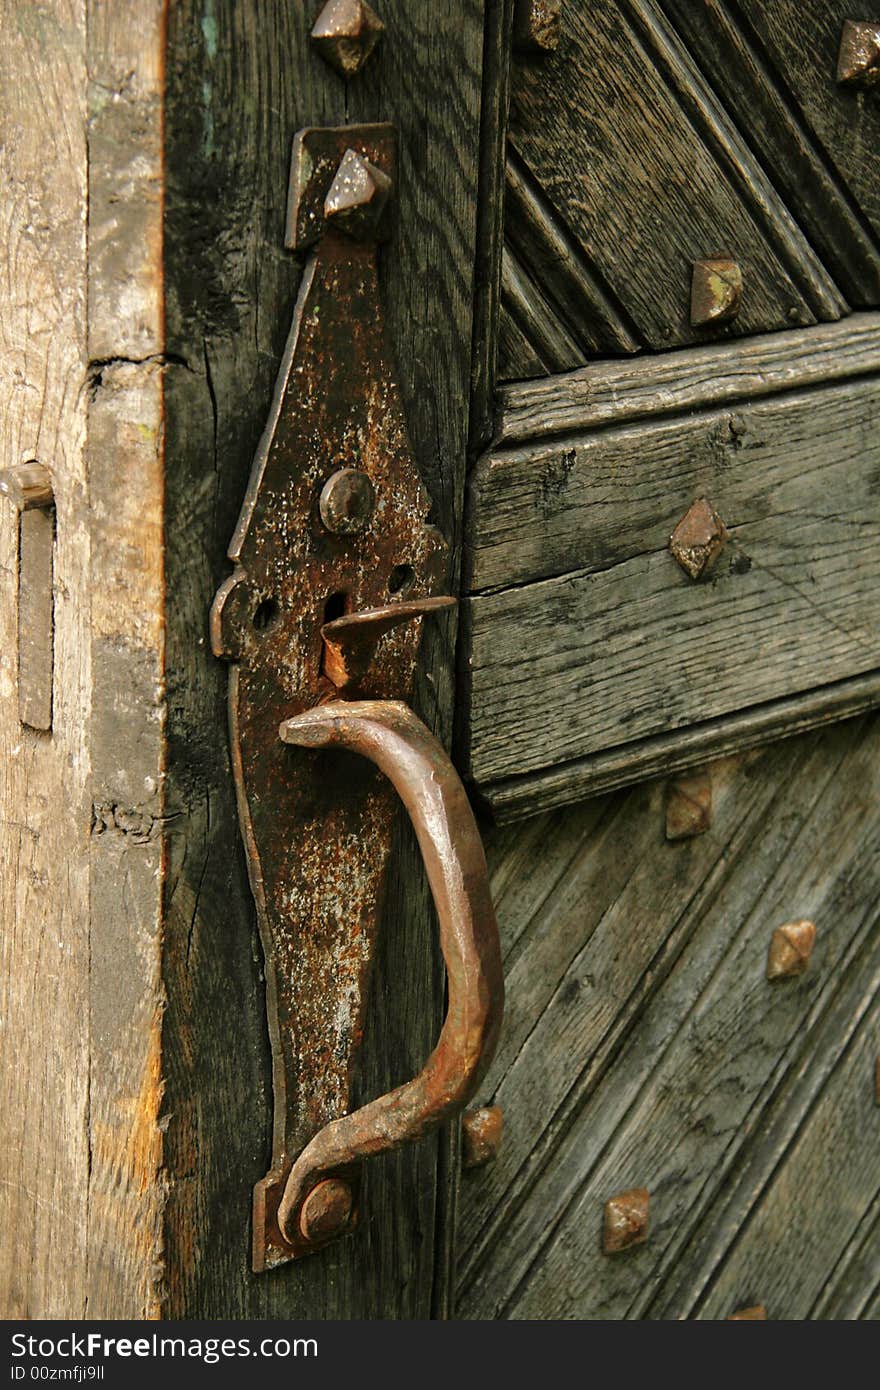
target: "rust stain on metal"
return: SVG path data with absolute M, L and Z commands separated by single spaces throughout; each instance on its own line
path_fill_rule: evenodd
M 515 47 L 522 51 L 533 53 L 553 52 L 560 45 L 562 0 L 517 0 L 514 17 L 514 29 L 513 34 Z
M 495 1160 L 499 1153 L 503 1132 L 503 1112 L 500 1105 L 476 1108 L 465 1113 L 462 1122 L 462 1167 L 468 1170 L 479 1168 Z
M 796 976 L 804 972 L 808 966 L 814 945 L 816 933 L 816 927 L 810 920 L 804 919 L 783 925 L 773 932 L 769 949 L 766 974 L 768 981 Z
M 676 841 L 705 833 L 712 825 L 712 785 L 710 769 L 704 768 L 670 781 L 667 788 L 665 834 L 668 841 Z
M 744 1308 L 729 1316 L 726 1320 L 767 1320 L 766 1308 L 762 1305 L 756 1305 Z
M 741 268 L 735 260 L 725 257 L 716 257 L 697 260 L 693 263 L 692 274 L 690 316 L 692 326 L 706 328 L 724 324 L 735 318 L 741 306 L 743 283 Z
M 360 1108 L 325 1125 L 298 1157 L 289 1174 L 278 1212 L 279 1229 L 293 1247 L 304 1227 L 297 1217 L 308 1194 L 327 1177 L 348 1177 L 362 1160 L 417 1139 L 462 1108 L 472 1096 L 494 1055 L 503 1009 L 503 976 L 499 940 L 482 843 L 465 790 L 445 751 L 411 710 L 400 701 L 327 702 L 282 723 L 282 740 L 305 750 L 345 750 L 356 753 L 379 769 L 396 789 L 412 821 L 437 912 L 441 947 L 447 971 L 448 1004 L 441 1034 L 424 1068 L 414 1079 Z
M 278 738 L 279 724 L 337 695 L 326 668 L 324 628 L 337 618 L 392 606 L 400 569 L 408 573 L 407 600 L 423 601 L 438 590 L 446 567 L 446 542 L 426 521 L 430 504 L 411 455 L 394 366 L 385 341 L 375 242 L 354 240 L 325 219 L 324 204 L 341 162 L 350 148 L 394 182 L 396 144 L 391 126 L 302 130 L 293 143 L 287 245 L 308 255 L 266 431 L 259 447 L 230 553 L 235 569 L 215 598 L 211 619 L 212 649 L 231 662 L 229 685 L 230 740 L 239 814 L 266 962 L 267 1009 L 273 1058 L 274 1116 L 271 1169 L 254 1191 L 254 1269 L 279 1265 L 307 1247 L 297 1230 L 293 1244 L 281 1234 L 276 1211 L 293 1162 L 316 1134 L 349 1110 L 352 1070 L 363 1030 L 364 1005 L 396 810 L 394 791 L 376 768 L 344 748 L 327 752 L 289 747 Z M 372 700 L 409 698 L 420 639 L 420 616 L 378 635 L 372 659 L 356 681 L 357 697 Z M 332 534 L 320 520 L 320 495 L 330 477 L 343 468 L 366 474 L 375 495 L 375 519 L 357 535 Z
M 605 1202 L 602 1247 L 605 1254 L 617 1253 L 645 1241 L 648 1235 L 650 1198 L 648 1190 L 642 1188 L 633 1188 L 616 1195 Z
M 353 1203 L 352 1189 L 348 1183 L 341 1179 L 329 1178 L 321 1181 L 309 1192 L 302 1204 L 299 1223 L 301 1236 L 311 1244 L 318 1244 L 336 1236 L 349 1227 L 352 1215 Z
M 358 469 L 344 468 L 334 472 L 324 485 L 319 496 L 319 514 L 323 524 L 333 535 L 352 535 L 366 529 L 372 519 L 375 507 L 375 493 L 369 476 Z
M 720 517 L 706 498 L 700 498 L 693 503 L 676 527 L 669 540 L 669 549 L 680 566 L 691 579 L 698 580 L 709 572 L 720 554 L 727 538 L 727 531 Z
M 870 87 L 880 82 L 880 24 L 876 21 L 862 21 L 846 20 L 843 25 L 838 56 L 837 81 L 842 84 L 865 87 Z
M 311 32 L 311 41 L 324 60 L 346 79 L 354 76 L 363 66 L 374 50 L 384 30 L 384 26 L 377 14 L 365 0 L 328 0 L 321 10 Z
M 324 625 L 321 630 L 324 646 L 324 671 L 336 690 L 348 693 L 368 672 L 373 662 L 379 640 L 398 626 L 428 615 L 441 612 L 455 606 L 456 600 L 449 595 L 406 601 L 400 601 L 338 618 Z

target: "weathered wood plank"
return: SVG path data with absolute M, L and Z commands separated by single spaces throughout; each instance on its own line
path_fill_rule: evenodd
M 691 264 L 698 257 L 724 253 L 744 265 L 747 288 L 738 317 L 721 331 L 741 335 L 841 316 L 847 307 L 767 178 L 686 53 L 649 4 L 637 5 L 635 20 L 614 0 L 571 4 L 563 8 L 561 45 L 538 61 L 524 55 L 514 74 L 511 108 L 511 142 L 587 253 L 587 258 L 650 346 L 662 349 L 701 340 L 688 319 Z
M 122 9 L 111 0 L 89 0 L 89 57 L 89 465 L 92 506 L 92 781 L 90 1005 L 90 1198 L 88 1308 L 94 1317 L 158 1317 L 162 1302 L 164 1181 L 162 1167 L 161 947 L 165 745 L 163 503 L 165 455 L 162 239 L 164 0 L 141 0 Z
M 550 372 L 563 372 L 583 365 L 586 361 L 585 353 L 571 335 L 554 308 L 544 297 L 540 289 L 523 268 L 510 248 L 506 247 L 502 257 L 501 303 L 523 338 Z
M 539 512 L 544 495 L 565 491 L 571 500 L 562 549 L 574 573 L 470 598 L 466 606 L 469 695 L 469 771 L 476 784 L 547 767 L 870 671 L 880 664 L 880 640 L 873 597 L 879 523 L 874 482 L 880 456 L 872 422 L 880 397 L 879 384 L 868 381 L 762 402 L 731 416 L 716 411 L 683 421 L 663 421 L 597 435 L 552 461 L 534 479 L 532 507 Z M 694 584 L 667 552 L 668 535 L 693 498 L 707 495 L 726 522 L 731 538 L 710 582 Z M 529 563 L 523 539 L 513 579 L 521 578 Z M 552 691 L 554 718 L 547 719 L 546 691 Z
M 686 1259 L 704 1230 L 720 1242 L 750 1228 L 745 1219 L 807 1118 L 832 1193 L 825 1218 L 815 1197 L 801 1206 L 801 1242 L 809 1241 L 812 1290 L 858 1223 L 868 1218 L 877 1184 L 876 1113 L 868 1085 L 853 1086 L 836 1140 L 822 1121 L 809 1119 L 829 1082 L 827 1108 L 853 1041 L 875 1030 L 878 936 L 878 723 L 850 724 L 714 768 L 715 822 L 705 836 L 673 845 L 662 842 L 662 794 L 639 788 L 615 800 L 617 826 L 584 838 L 582 854 L 552 891 L 522 941 L 507 985 L 515 1031 L 506 1035 L 483 1094 L 505 1107 L 505 1143 L 497 1163 L 464 1184 L 461 1314 L 470 1317 L 597 1317 L 684 1316 L 700 1288 Z M 648 1243 L 624 1257 L 599 1254 L 602 1204 L 609 1195 L 636 1182 L 652 1190 L 652 1226 Z M 819 927 L 816 951 L 806 976 L 774 986 L 764 979 L 768 935 L 791 913 L 811 915 Z M 770 1316 L 807 1316 L 813 1291 L 798 1292 L 775 1268 L 767 1275 L 782 1294 Z M 720 1317 L 768 1292 L 740 1279 L 719 1301 L 712 1314 Z M 860 1146 L 858 1190 L 837 1166 L 845 1132 Z M 678 1302 L 650 1303 L 665 1280 Z M 755 1242 L 756 1258 L 773 1261 L 772 1242 Z M 746 1207 L 727 1206 L 729 1191 L 739 1192 Z M 529 835 L 538 859 L 543 849 L 531 826 Z M 500 894 L 502 927 L 512 928 Z M 866 1071 L 862 1055 L 852 1079 Z
M 836 79 L 839 44 L 845 18 L 870 19 L 873 13 L 857 14 L 842 0 L 821 4 L 803 4 L 796 0 L 782 0 L 769 7 L 760 0 L 740 0 L 739 9 L 773 66 L 781 74 L 815 136 L 849 186 L 861 210 L 872 226 L 875 236 L 880 235 L 880 109 L 863 89 L 841 86 Z
M 18 512 L 5 498 L 0 507 L 0 840 L 0 1050 L 0 1221 L 5 1234 L 0 1259 L 0 1314 L 6 1318 L 76 1318 L 85 1315 L 88 1213 L 89 1118 L 88 1101 L 89 822 L 90 572 L 85 458 L 86 244 L 83 213 L 86 193 L 86 17 L 82 0 L 53 0 L 40 6 L 7 0 L 0 4 L 0 90 L 3 94 L 3 137 L 0 152 L 4 202 L 0 250 L 0 433 L 3 468 L 34 458 L 51 470 L 56 494 L 54 719 L 51 734 L 20 725 L 16 661 Z
M 809 127 L 796 101 L 791 100 L 786 79 L 788 70 L 776 68 L 725 0 L 707 0 L 697 7 L 688 0 L 660 0 L 675 23 L 684 43 L 720 95 L 758 161 L 769 171 L 787 203 L 851 304 L 865 306 L 880 302 L 880 252 L 849 189 L 843 183 L 832 153 Z M 820 56 L 825 66 L 821 83 L 823 103 L 838 105 L 837 122 L 871 121 L 866 105 L 827 87 L 836 62 L 829 43 Z M 816 12 L 826 10 L 833 30 L 833 6 L 815 5 Z M 784 41 L 797 43 L 797 29 L 788 28 Z M 841 5 L 837 26 L 838 32 L 848 8 Z M 850 145 L 857 143 L 850 129 Z M 860 147 L 862 153 L 870 147 L 863 142 Z M 857 181 L 865 177 L 860 167 Z
M 866 313 L 815 328 L 757 336 L 749 340 L 691 348 L 672 355 L 597 363 L 547 381 L 508 384 L 499 391 L 495 448 L 550 436 L 572 434 L 644 418 L 742 402 L 788 390 L 796 390 L 876 372 L 880 361 L 880 314 Z M 493 453 L 480 468 L 488 469 Z
M 166 395 L 175 467 L 167 472 L 169 739 L 169 888 L 165 936 L 166 1161 L 169 1175 L 167 1310 L 173 1316 L 425 1317 L 445 1303 L 434 1273 L 449 1268 L 444 1233 L 453 1174 L 447 1165 L 438 1178 L 438 1139 L 366 1167 L 359 1234 L 307 1261 L 256 1277 L 248 1269 L 250 1189 L 267 1167 L 271 1097 L 259 956 L 229 773 L 225 714 L 226 668 L 210 657 L 203 639 L 210 600 L 229 567 L 225 555 L 265 417 L 293 306 L 298 270 L 281 246 L 290 143 L 298 126 L 391 119 L 400 131 L 400 173 L 394 239 L 383 253 L 382 285 L 413 446 L 440 526 L 453 542 L 451 584 L 455 587 L 467 434 L 483 13 L 476 0 L 448 11 L 420 0 L 389 0 L 381 10 L 387 33 L 363 73 L 346 85 L 310 49 L 311 8 L 276 0 L 258 7 L 222 0 L 208 13 L 194 0 L 169 11 L 166 242 L 169 348 L 193 369 L 169 372 Z M 390 887 L 366 1030 L 360 1097 L 378 1094 L 416 1072 L 434 1041 L 443 1002 L 443 980 L 420 863 L 411 834 L 405 832 Z M 452 632 L 427 636 L 419 710 L 446 739 L 452 710 Z
M 505 240 L 508 250 L 526 269 L 573 342 L 566 363 L 555 370 L 569 370 L 578 366 L 585 356 L 636 352 L 643 344 L 621 310 L 587 263 L 582 250 L 559 222 L 552 207 L 514 151 L 510 150 L 507 158 L 504 227 Z

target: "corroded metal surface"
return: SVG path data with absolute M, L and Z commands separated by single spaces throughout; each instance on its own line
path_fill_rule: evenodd
M 311 40 L 318 53 L 342 76 L 349 79 L 359 71 L 370 56 L 383 33 L 384 26 L 376 13 L 365 0 L 326 0 L 311 31 Z
M 274 1119 L 271 1170 L 254 1192 L 254 1268 L 263 1270 L 292 1257 L 295 1251 L 277 1229 L 277 1205 L 292 1162 L 316 1133 L 349 1109 L 352 1066 L 361 1038 L 365 997 L 396 807 L 393 790 L 372 765 L 346 752 L 303 752 L 279 741 L 279 724 L 338 693 L 325 669 L 322 629 L 330 619 L 393 603 L 399 571 L 406 570 L 406 599 L 424 599 L 438 588 L 445 570 L 445 543 L 426 520 L 430 504 L 412 459 L 393 365 L 384 339 L 375 242 L 355 240 L 326 222 L 323 203 L 349 148 L 394 181 L 394 133 L 387 125 L 301 131 L 294 142 L 287 243 L 300 251 L 310 247 L 266 432 L 258 448 L 242 512 L 229 552 L 236 569 L 215 597 L 211 625 L 213 651 L 231 661 L 229 692 L 230 741 L 240 820 L 265 955 L 268 1018 L 273 1057 Z M 422 626 L 416 619 L 380 636 L 367 671 L 352 685 L 352 693 L 366 699 L 409 698 Z M 368 524 L 357 535 L 333 534 L 320 522 L 319 499 L 328 477 L 348 467 L 368 475 L 377 503 Z
M 719 556 L 727 538 L 727 531 L 720 517 L 706 498 L 700 498 L 693 503 L 676 527 L 670 538 L 669 547 L 672 554 L 681 567 L 691 579 L 698 580 L 709 571 Z
M 634 1188 L 615 1195 L 606 1202 L 604 1212 L 602 1247 L 605 1254 L 617 1253 L 645 1241 L 648 1235 L 650 1198 L 648 1191 L 643 1188 Z
M 503 1010 L 503 977 L 498 931 L 489 890 L 486 863 L 480 836 L 463 786 L 445 751 L 407 706 L 397 701 L 332 701 L 283 722 L 281 739 L 304 750 L 344 749 L 359 753 L 383 772 L 397 790 L 412 820 L 437 912 L 448 987 L 447 1013 L 437 1044 L 420 1073 L 409 1082 L 325 1126 L 298 1157 L 290 1173 L 278 1213 L 279 1229 L 294 1247 L 305 1231 L 301 1216 L 329 1178 L 346 1179 L 363 1159 L 391 1150 L 422 1136 L 467 1104 L 493 1057 Z
M 324 671 L 337 690 L 347 692 L 363 678 L 372 663 L 379 640 L 394 628 L 414 620 L 455 606 L 456 600 L 448 595 L 429 598 L 397 601 L 380 607 L 344 616 L 324 624 L 321 630 L 324 646 Z
M 562 0 L 515 0 L 513 39 L 515 46 L 523 52 L 544 53 L 553 51 L 559 46 L 561 27 Z
M 503 1132 L 503 1112 L 501 1106 L 478 1107 L 465 1113 L 462 1122 L 462 1167 L 469 1170 L 482 1167 L 496 1159 L 500 1149 Z
M 767 973 L 768 980 L 775 980 L 795 976 L 804 972 L 808 966 L 815 942 L 816 928 L 811 921 L 804 919 L 786 924 L 775 930 L 772 935 L 768 952 Z
M 724 324 L 735 318 L 741 306 L 743 286 L 742 273 L 739 263 L 729 258 L 718 257 L 698 260 L 693 263 L 690 316 L 692 327 L 711 327 Z
M 712 784 L 710 768 L 702 768 L 690 773 L 684 774 L 670 781 L 667 788 L 665 833 L 667 841 L 678 841 L 705 833 L 712 825 Z
M 837 79 L 839 83 L 869 88 L 880 82 L 880 22 L 846 20 L 843 25 L 838 56 Z

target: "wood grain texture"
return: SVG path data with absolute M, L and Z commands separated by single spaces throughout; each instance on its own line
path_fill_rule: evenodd
M 880 108 L 866 91 L 840 86 L 835 78 L 842 25 L 847 18 L 869 19 L 878 17 L 875 4 L 856 14 L 846 0 L 829 0 L 822 4 L 800 4 L 795 0 L 783 0 L 769 7 L 760 0 L 738 0 L 739 9 L 785 88 L 792 94 L 813 133 L 845 180 L 876 238 L 880 233 Z
M 524 442 L 529 439 L 577 433 L 631 420 L 729 404 L 876 372 L 880 358 L 880 315 L 870 313 L 851 316 L 841 322 L 809 329 L 754 336 L 751 340 L 694 347 L 669 356 L 642 357 L 629 361 L 605 361 L 544 381 L 505 384 L 499 391 L 494 447 Z M 475 473 L 478 490 L 482 474 L 492 469 L 492 452 Z
M 190 368 L 167 373 L 168 436 L 175 463 L 166 476 L 169 714 L 169 863 L 165 934 L 166 1161 L 170 1188 L 166 1234 L 168 1311 L 171 1316 L 425 1317 L 444 1308 L 449 1252 L 444 1240 L 454 1174 L 437 1137 L 365 1168 L 362 1224 L 356 1236 L 294 1266 L 256 1277 L 249 1270 L 250 1192 L 268 1165 L 271 1093 L 259 952 L 235 813 L 225 722 L 226 667 L 211 658 L 204 639 L 210 599 L 229 568 L 225 555 L 269 403 L 295 296 L 298 270 L 282 246 L 290 141 L 299 126 L 382 119 L 398 125 L 400 175 L 393 241 L 383 254 L 381 281 L 415 455 L 434 503 L 434 519 L 452 541 L 451 586 L 456 584 L 467 431 L 483 19 L 482 6 L 469 2 L 450 11 L 415 0 L 384 4 L 384 42 L 356 80 L 347 86 L 313 54 L 306 39 L 315 6 L 191 1 L 171 9 L 168 40 L 166 254 L 168 348 Z M 443 1003 L 443 978 L 427 894 L 413 838 L 404 830 L 390 888 L 367 1025 L 358 1101 L 413 1076 L 434 1042 Z M 450 734 L 453 632 L 425 640 L 419 709 L 442 738 Z
M 85 460 L 86 258 L 84 211 L 86 191 L 86 17 L 80 0 L 55 0 L 38 6 L 4 0 L 0 8 L 0 90 L 3 94 L 3 137 L 0 161 L 4 194 L 0 246 L 0 431 L 4 467 L 34 458 L 52 470 L 56 495 L 54 728 L 51 733 L 38 733 L 19 724 L 16 659 L 18 514 L 6 499 L 0 509 L 0 765 L 0 888 L 3 928 L 0 938 L 0 1220 L 5 1234 L 0 1259 L 0 1314 L 6 1318 L 79 1318 L 86 1312 L 88 1240 L 89 938 L 88 846 L 90 821 L 88 716 L 90 687 L 89 613 L 91 588 Z
M 163 1078 L 161 1022 L 164 999 L 161 976 L 165 737 L 163 503 L 165 458 L 164 379 L 165 371 L 162 257 L 164 0 L 140 0 L 123 10 L 111 0 L 89 1 L 89 436 L 92 553 L 92 782 L 90 1000 L 89 1314 L 94 1317 L 151 1318 L 160 1315 L 163 1292 L 163 1212 L 165 1200 L 160 1119 Z
M 505 1108 L 505 1140 L 497 1163 L 462 1182 L 460 1316 L 561 1318 L 724 1317 L 747 1303 L 766 1302 L 771 1319 L 866 1315 L 880 1275 L 877 1246 L 869 1244 L 880 1181 L 871 1061 L 877 1046 L 880 933 L 878 723 L 876 716 L 713 765 L 713 825 L 704 835 L 671 845 L 663 837 L 663 787 L 645 785 L 494 832 L 487 849 L 505 949 L 508 1005 L 503 1041 L 479 1099 Z M 652 1221 L 648 1242 L 623 1257 L 600 1254 L 602 1206 L 609 1195 L 635 1184 L 651 1191 Z M 807 974 L 774 987 L 764 977 L 771 930 L 792 915 L 807 915 L 818 924 L 817 945 Z
M 845 168 L 835 160 L 834 150 L 825 147 L 819 128 L 811 128 L 801 107 L 799 81 L 792 82 L 787 66 L 777 67 L 751 28 L 729 0 L 709 0 L 696 6 L 689 0 L 660 0 L 689 52 L 712 84 L 755 157 L 772 178 L 792 212 L 851 304 L 859 307 L 880 303 L 880 248 L 859 207 L 856 194 L 869 181 L 873 150 L 866 165 L 861 162 L 871 144 L 861 139 L 859 129 L 873 121 L 869 104 L 828 84 L 836 66 L 836 54 L 828 37 L 834 32 L 834 9 L 838 9 L 837 32 L 851 7 L 814 5 L 816 16 L 827 14 L 828 28 L 819 61 L 822 65 L 820 102 L 837 110 L 822 116 L 849 125 L 848 152 L 858 174 L 852 189 L 844 182 Z M 812 23 L 803 4 L 787 8 L 800 14 L 784 41 L 797 46 L 803 26 Z
M 604 0 L 599 4 L 571 3 L 564 8 L 560 48 L 538 61 L 525 58 L 516 66 L 512 90 L 511 143 L 583 250 L 588 262 L 651 348 L 668 348 L 701 339 L 689 322 L 688 303 L 692 260 L 724 253 L 741 263 L 747 288 L 739 315 L 722 333 L 741 335 L 841 316 L 846 303 L 685 50 L 650 0 L 627 6 Z
M 470 598 L 466 610 L 470 721 L 469 772 L 477 783 L 554 765 L 870 671 L 880 665 L 880 639 L 873 596 L 878 533 L 876 478 L 880 462 L 872 422 L 880 400 L 880 385 L 870 380 L 756 403 L 732 417 L 722 411 L 602 433 L 535 470 L 531 506 L 539 511 L 544 494 L 565 491 L 570 499 L 561 546 L 571 572 Z M 709 582 L 693 583 L 668 554 L 668 536 L 694 498 L 708 496 L 728 528 L 729 540 Z M 549 718 L 544 692 L 552 692 L 553 718 Z

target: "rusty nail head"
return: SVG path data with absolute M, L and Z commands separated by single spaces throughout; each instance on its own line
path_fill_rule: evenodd
M 300 1216 L 300 1229 L 304 1238 L 313 1243 L 328 1239 L 344 1230 L 350 1220 L 353 1200 L 352 1191 L 348 1183 L 339 1178 L 328 1178 L 321 1181 L 309 1192 L 302 1205 Z
M 731 321 L 737 314 L 741 304 L 743 283 L 741 268 L 735 260 L 723 257 L 696 260 L 693 264 L 692 274 L 690 315 L 692 327 L 711 327 Z
M 706 498 L 700 498 L 692 504 L 671 535 L 669 545 L 671 553 L 685 572 L 694 580 L 698 580 L 711 568 L 721 551 L 727 538 L 727 531 L 718 514 Z
M 324 214 L 327 224 L 342 231 L 355 240 L 367 240 L 377 237 L 392 185 L 390 177 L 352 148 L 344 153 L 324 202 Z
M 762 1305 L 755 1305 L 738 1310 L 736 1313 L 729 1316 L 726 1320 L 767 1320 L 766 1308 Z
M 346 79 L 354 76 L 363 66 L 374 50 L 384 30 L 384 26 L 378 15 L 365 0 L 328 0 L 321 10 L 311 32 L 312 43 L 323 59 Z
M 366 529 L 372 518 L 375 505 L 375 491 L 368 475 L 358 469 L 343 468 L 334 472 L 324 484 L 319 497 L 319 514 L 324 527 L 334 535 L 346 536 L 359 533 Z
M 514 22 L 514 43 L 518 49 L 533 52 L 552 52 L 558 47 L 560 37 L 562 0 L 517 0 Z
M 667 790 L 666 813 L 666 840 L 675 841 L 702 834 L 710 828 L 712 821 L 712 788 L 711 775 L 708 769 L 703 769 L 670 781 Z
M 52 507 L 55 501 L 51 475 L 45 466 L 35 461 L 29 461 L 4 470 L 0 471 L 0 494 L 7 496 L 20 511 Z
M 838 57 L 837 81 L 843 84 L 868 87 L 880 82 L 880 22 L 846 20 L 843 26 Z
M 609 1199 L 605 1204 L 602 1243 L 604 1253 L 609 1254 L 619 1252 L 645 1241 L 648 1234 L 650 1195 L 645 1188 L 632 1188 Z
M 807 968 L 813 948 L 816 934 L 816 927 L 810 920 L 804 919 L 783 925 L 773 932 L 768 954 L 767 969 L 767 980 L 787 978 L 801 974 Z
M 479 1168 L 496 1159 L 499 1151 L 503 1132 L 503 1112 L 500 1106 L 495 1106 L 475 1108 L 464 1113 L 462 1124 L 462 1166 L 466 1169 Z

